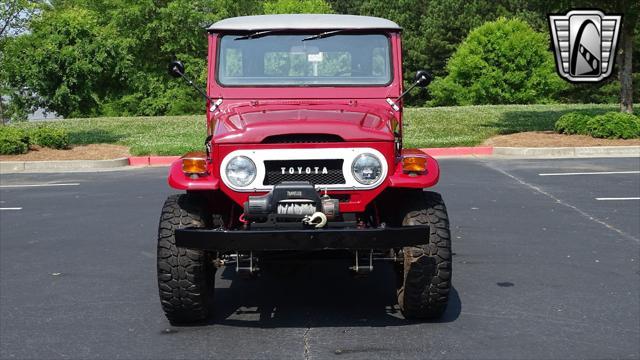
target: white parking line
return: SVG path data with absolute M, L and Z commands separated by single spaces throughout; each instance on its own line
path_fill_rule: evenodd
M 483 162 L 484 165 L 502 174 L 527 187 L 549 198 L 559 204 L 574 210 L 582 216 L 611 230 L 637 243 L 640 243 L 640 239 L 608 223 L 593 216 L 576 206 L 566 202 L 538 186 L 527 182 L 524 180 L 516 176 L 511 174 L 506 171 L 487 162 Z
M 640 174 L 640 171 L 611 171 L 607 172 L 585 172 L 563 173 L 543 173 L 537 174 L 540 176 L 561 176 L 582 175 L 598 175 L 619 174 Z
M 601 201 L 616 201 L 635 200 L 640 200 L 640 197 L 621 197 L 617 198 L 595 198 L 596 200 Z
M 46 187 L 67 186 L 77 186 L 81 184 L 79 183 L 54 183 L 50 184 L 25 184 L 5 185 L 0 185 L 0 188 L 13 188 L 32 187 Z
M 14 210 L 22 210 L 22 207 L 9 207 L 5 208 L 0 208 L 0 211 L 9 210 L 7 211 Z

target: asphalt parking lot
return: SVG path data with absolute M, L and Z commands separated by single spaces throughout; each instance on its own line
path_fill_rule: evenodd
M 166 184 L 166 168 L 90 173 L 2 175 L 0 183 L 0 358 L 80 359 L 273 358 L 311 359 L 316 358 L 463 358 L 496 359 L 640 358 L 640 159 L 636 158 L 547 160 L 443 159 L 441 181 L 436 190 L 442 193 L 449 209 L 454 242 L 454 289 L 445 318 L 435 323 L 405 322 L 395 305 L 394 284 L 391 268 L 380 264 L 369 278 L 357 279 L 347 275 L 347 263 L 307 264 L 284 274 L 266 275 L 256 280 L 237 279 L 231 268 L 217 273 L 215 318 L 209 326 L 171 327 L 160 310 L 155 277 L 155 235 L 162 202 L 172 191 Z

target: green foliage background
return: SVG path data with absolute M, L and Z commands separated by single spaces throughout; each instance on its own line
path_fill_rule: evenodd
M 457 49 L 446 66 L 448 76 L 434 80 L 430 87 L 433 98 L 429 104 L 439 106 L 483 104 L 523 104 L 552 102 L 557 93 L 568 86 L 566 82 L 559 78 L 555 72 L 553 55 L 547 50 L 548 43 L 545 35 L 535 32 L 524 20 L 502 18 L 492 22 L 488 22 L 473 30 Z
M 439 83 L 451 85 L 446 79 L 460 79 L 461 73 L 454 74 L 465 62 L 463 55 L 452 56 L 474 28 L 502 17 L 524 21 L 537 33 L 522 39 L 535 41 L 535 50 L 540 53 L 546 45 L 545 60 L 550 56 L 546 14 L 573 7 L 593 6 L 591 0 L 551 2 L 544 0 L 396 0 L 136 0 L 35 0 L 24 2 L 25 6 L 37 6 L 38 10 L 30 12 L 31 16 L 19 25 L 24 31 L 18 34 L 0 35 L 0 94 L 10 96 L 10 103 L 1 109 L 15 120 L 22 119 L 36 107 L 42 107 L 66 117 L 123 116 L 152 116 L 203 113 L 205 104 L 191 88 L 166 76 L 166 64 L 177 57 L 186 64 L 188 73 L 199 83 L 205 83 L 207 46 L 205 27 L 218 20 L 229 17 L 267 13 L 340 13 L 377 16 L 393 20 L 403 26 L 403 41 L 405 80 L 410 82 L 416 70 L 425 68 L 444 80 Z M 507 96 L 464 97 L 442 102 L 442 94 L 432 96 L 424 89 L 414 91 L 406 100 L 407 105 L 450 103 L 526 103 L 539 101 L 576 102 L 617 102 L 620 87 L 614 76 L 607 83 L 592 85 L 565 85 L 558 89 L 553 83 L 549 93 L 525 96 L 521 93 Z M 627 0 L 611 0 L 603 10 L 625 12 Z M 635 35 L 634 72 L 639 72 L 640 36 Z M 542 72 L 555 71 L 546 61 L 539 67 Z M 635 33 L 640 29 L 639 21 Z

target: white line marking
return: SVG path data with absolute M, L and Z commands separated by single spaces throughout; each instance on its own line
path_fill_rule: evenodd
M 619 198 L 595 198 L 596 200 L 601 201 L 616 201 L 621 200 L 619 201 L 626 200 L 640 200 L 640 197 L 623 197 Z
M 22 210 L 22 207 L 9 207 L 5 208 L 0 208 L 0 211 L 7 210 Z
M 626 238 L 640 244 L 640 239 L 633 236 L 595 217 L 573 205 L 566 202 L 543 190 L 539 187 L 529 183 L 518 177 L 513 175 L 502 169 L 493 166 L 486 162 L 482 162 L 483 165 L 498 172 L 531 189 L 553 200 L 557 203 L 574 210 L 582 216 L 611 230 Z
M 540 176 L 561 176 L 582 175 L 598 175 L 619 174 L 640 174 L 640 171 L 612 171 L 608 172 L 585 172 L 563 173 L 543 173 L 537 174 Z
M 67 186 L 77 186 L 81 184 L 79 183 L 54 183 L 50 184 L 26 184 L 6 185 L 0 185 L 0 188 L 13 188 L 32 187 L 46 187 Z

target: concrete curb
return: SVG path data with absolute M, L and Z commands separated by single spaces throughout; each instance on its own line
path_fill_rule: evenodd
M 172 164 L 176 160 L 180 158 L 180 156 L 144 156 L 140 157 L 129 157 L 129 161 L 128 165 L 133 166 L 167 166 Z
M 493 154 L 494 147 L 483 147 L 462 147 L 440 148 L 424 148 L 420 150 L 430 155 L 435 157 L 442 156 L 460 156 L 479 155 L 483 155 L 485 156 Z
M 564 147 L 542 148 L 497 147 L 493 147 L 493 156 L 506 157 L 529 158 L 566 158 L 599 157 L 640 157 L 640 146 L 603 146 L 599 147 Z
M 117 158 L 119 159 L 103 160 L 75 160 L 53 161 L 0 161 L 0 173 L 4 174 L 8 173 L 31 172 L 63 172 L 65 171 L 110 169 L 128 166 L 129 162 L 128 158 Z

